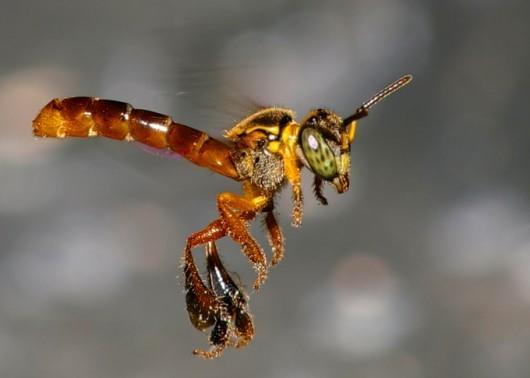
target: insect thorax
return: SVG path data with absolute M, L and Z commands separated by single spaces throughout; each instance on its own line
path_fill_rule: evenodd
M 270 153 L 265 147 L 257 149 L 245 148 L 235 150 L 232 155 L 232 159 L 236 167 L 236 169 L 242 180 L 248 180 L 259 188 L 265 192 L 274 192 L 281 186 L 285 178 L 284 169 L 284 164 L 280 155 Z
M 238 123 L 230 130 L 225 133 L 226 137 L 232 140 L 235 146 L 231 156 L 241 180 L 248 180 L 262 190 L 269 193 L 276 191 L 284 183 L 285 176 L 283 159 L 281 155 L 270 151 L 266 146 L 273 141 L 277 141 L 283 128 L 294 120 L 295 113 L 289 109 L 270 107 L 261 110 L 247 117 Z

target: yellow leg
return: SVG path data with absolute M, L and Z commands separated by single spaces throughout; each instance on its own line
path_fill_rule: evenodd
M 300 169 L 296 160 L 292 157 L 285 160 L 285 172 L 288 180 L 292 187 L 292 198 L 293 202 L 292 219 L 292 225 L 296 227 L 300 226 L 302 222 L 303 206 L 303 198 L 301 186 L 301 176 Z

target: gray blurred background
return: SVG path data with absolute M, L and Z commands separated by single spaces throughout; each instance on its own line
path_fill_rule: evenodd
M 3 1 L 0 8 L 0 377 L 231 377 L 310 378 L 323 377 L 412 378 L 427 377 L 530 377 L 530 135 L 528 106 L 530 6 L 524 0 L 495 0 L 223 1 L 64 1 Z M 187 317 L 178 264 L 187 235 L 216 218 L 215 195 L 223 190 L 239 191 L 237 184 L 186 162 L 145 153 L 138 146 L 103 139 L 54 141 L 33 139 L 30 121 L 50 98 L 85 95 L 124 100 L 139 107 L 169 114 L 176 120 L 218 136 L 257 104 L 290 106 L 302 117 L 312 107 L 329 106 L 345 116 L 385 84 L 408 72 L 416 75 L 413 84 L 379 105 L 362 123 L 352 151 L 352 189 L 339 197 L 328 188 L 330 206 L 318 206 L 310 193 L 310 176 L 305 176 L 305 215 L 302 229 L 290 228 L 290 193 L 285 190 L 278 207 L 287 242 L 286 256 L 258 295 L 250 295 L 258 335 L 248 349 L 227 351 L 219 361 L 203 361 L 190 355 L 193 348 L 207 346 L 207 335 L 194 330 Z M 250 287 L 255 275 L 233 242 L 225 241 L 219 244 L 224 262 Z M 259 225 L 253 231 L 265 244 Z

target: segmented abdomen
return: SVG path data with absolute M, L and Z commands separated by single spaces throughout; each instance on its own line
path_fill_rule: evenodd
M 210 137 L 205 133 L 187 126 L 176 123 L 168 116 L 150 111 L 134 108 L 129 104 L 123 102 L 87 97 L 74 97 L 63 99 L 54 99 L 43 108 L 33 122 L 33 132 L 35 136 L 63 138 L 68 137 L 86 137 L 101 136 L 119 140 L 136 141 L 158 149 L 169 148 L 197 165 L 202 166 L 229 177 L 237 179 L 238 175 L 230 156 L 230 147 L 223 143 Z

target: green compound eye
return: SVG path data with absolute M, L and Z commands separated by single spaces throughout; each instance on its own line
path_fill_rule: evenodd
M 307 127 L 302 130 L 300 138 L 301 140 L 302 150 L 307 161 L 314 173 L 327 180 L 333 179 L 337 174 L 337 166 L 334 154 L 324 138 L 315 128 Z

